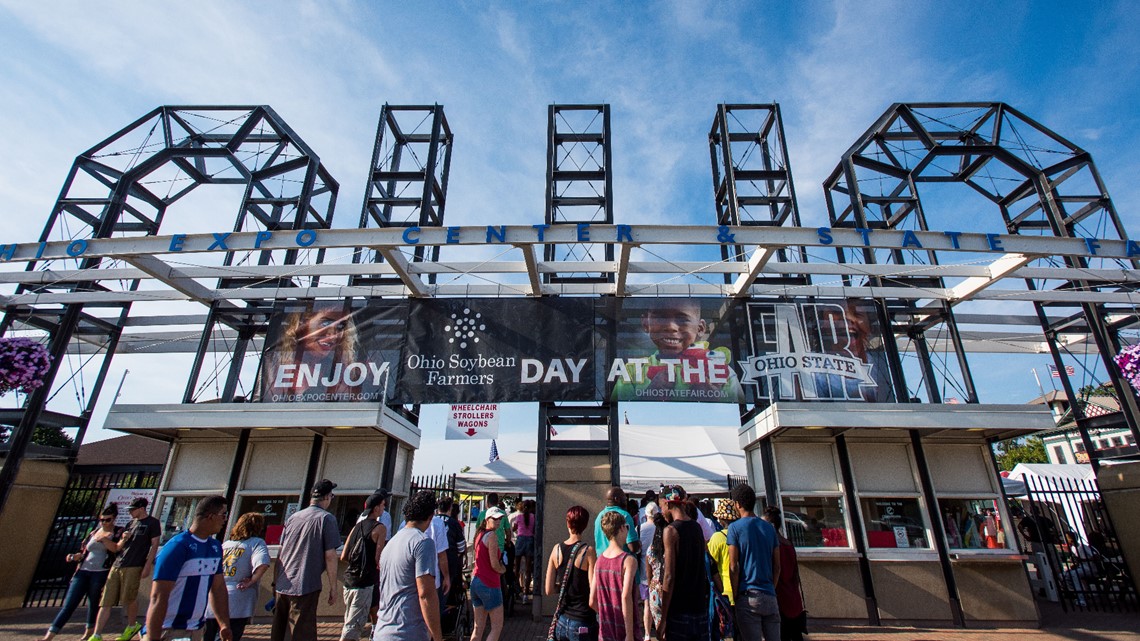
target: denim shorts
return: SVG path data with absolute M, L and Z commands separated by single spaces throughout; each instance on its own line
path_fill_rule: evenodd
M 597 621 L 589 622 L 583 622 L 563 615 L 558 618 L 554 635 L 555 641 L 597 641 L 599 632 Z
M 491 611 L 503 606 L 503 598 L 501 588 L 497 587 L 493 588 L 486 586 L 478 577 L 474 577 L 471 582 L 470 587 L 471 598 L 474 607 L 481 608 L 487 611 Z

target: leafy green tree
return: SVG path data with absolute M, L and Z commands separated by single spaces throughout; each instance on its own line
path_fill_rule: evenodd
M 999 468 L 1004 471 L 1011 471 L 1018 463 L 1049 463 L 1042 437 L 1030 436 L 1021 438 L 1012 439 L 995 443 L 993 449 Z
M 36 427 L 32 436 L 32 443 L 52 447 L 69 448 L 73 446 L 74 440 L 68 435 L 58 426 L 50 427 L 41 425 Z M 13 431 L 11 427 L 7 426 L 0 426 L 0 443 L 7 442 Z
M 32 442 L 36 444 L 53 447 L 68 448 L 72 447 L 74 443 L 73 439 L 64 432 L 63 429 L 57 426 L 49 427 L 40 425 L 36 427 L 33 433 Z

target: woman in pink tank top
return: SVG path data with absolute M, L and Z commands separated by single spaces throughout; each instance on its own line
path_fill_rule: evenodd
M 522 502 L 520 513 L 513 521 L 513 529 L 517 535 L 515 546 L 515 556 L 518 566 L 518 574 L 523 604 L 527 603 L 532 593 L 532 578 L 535 552 L 534 541 L 534 535 L 536 527 L 535 501 L 529 499 Z
M 601 641 L 637 641 L 642 637 L 637 627 L 638 619 L 635 615 L 634 596 L 637 562 L 636 558 L 623 550 L 620 543 L 626 540 L 628 528 L 624 515 L 616 510 L 602 514 L 601 526 L 609 541 L 608 548 L 598 556 L 590 593 L 590 605 L 597 611 Z

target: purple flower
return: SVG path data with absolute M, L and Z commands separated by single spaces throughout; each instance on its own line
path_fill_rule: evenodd
M 1135 390 L 1140 391 L 1140 344 L 1128 346 L 1121 350 L 1114 359 L 1124 378 L 1126 378 Z
M 46 347 L 36 340 L 22 338 L 0 338 L 0 394 L 16 391 L 28 393 L 44 385 L 43 379 L 49 370 L 51 359 Z

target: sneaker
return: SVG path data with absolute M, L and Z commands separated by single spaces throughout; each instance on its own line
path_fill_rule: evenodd
M 102 635 L 94 634 L 92 635 L 85 640 L 87 641 L 103 641 L 103 640 L 101 636 Z
M 117 638 L 116 641 L 131 641 L 138 633 L 142 627 L 142 625 L 138 623 L 129 625 Z

